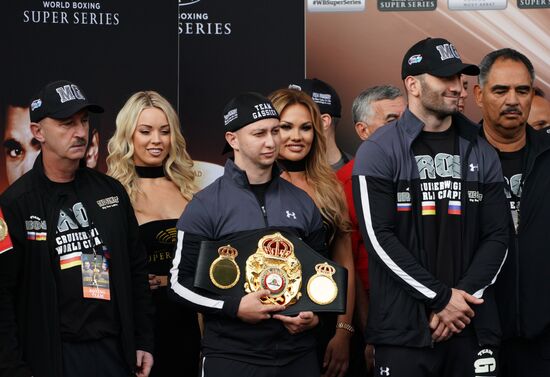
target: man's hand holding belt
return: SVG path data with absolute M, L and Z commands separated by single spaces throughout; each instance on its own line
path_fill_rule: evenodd
M 281 311 L 285 309 L 285 305 L 267 304 L 263 304 L 260 299 L 262 297 L 269 296 L 271 292 L 269 289 L 265 289 L 249 293 L 242 297 L 238 308 L 237 317 L 243 321 L 249 323 L 257 323 L 263 320 L 272 318 L 271 313 Z

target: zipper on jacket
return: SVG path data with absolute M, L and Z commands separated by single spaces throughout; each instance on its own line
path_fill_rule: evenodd
M 265 208 L 265 206 L 260 206 L 262 212 L 265 225 L 268 226 L 267 212 Z
M 473 143 L 470 141 L 467 148 L 463 159 L 461 155 L 461 208 L 463 208 L 460 225 L 461 229 L 461 237 L 462 243 L 465 239 L 466 227 L 466 216 L 468 204 L 467 190 L 468 192 L 467 183 L 468 165 L 469 157 L 473 148 Z M 479 178 L 477 181 L 478 183 L 477 190 L 479 190 Z M 460 153 L 460 140 L 459 143 L 459 155 Z
M 516 253 L 515 254 L 514 286 L 515 290 L 515 305 L 516 331 L 518 336 L 522 337 L 522 330 L 520 316 L 520 296 L 519 292 L 520 282 L 520 276 L 519 240 L 521 217 L 521 196 L 523 196 L 525 182 L 531 170 L 531 167 L 534 166 L 536 158 L 540 155 L 540 153 L 533 157 L 533 164 L 529 164 L 529 147 L 526 143 L 524 155 L 524 161 L 522 164 L 522 175 L 520 185 L 520 195 L 519 200 L 516 205 L 517 217 L 517 225 L 515 228 L 512 220 L 512 226 L 514 229 L 514 244 Z
M 519 279 L 519 239 L 517 234 L 514 234 L 514 241 L 516 250 L 515 261 L 516 270 L 515 271 L 515 295 L 516 303 L 515 301 L 516 324 L 516 328 L 518 336 L 522 337 L 522 333 L 520 317 L 520 308 Z M 519 228 L 519 222 L 518 223 L 518 230 Z M 518 219 L 519 220 L 519 216 Z
M 64 197 L 56 193 L 54 199 L 49 202 L 53 204 L 50 208 L 53 210 L 46 216 L 46 224 L 47 228 L 46 233 L 47 247 L 49 250 L 49 257 L 51 265 L 52 278 L 52 282 L 54 285 L 54 296 L 52 299 L 56 304 L 56 306 L 59 305 L 59 290 L 60 268 L 59 256 L 55 247 L 55 239 L 57 231 L 57 224 Z M 59 370 L 62 362 L 60 353 L 56 353 L 56 360 L 54 364 L 58 370 L 60 376 L 62 376 L 62 370 Z M 51 341 L 54 346 L 61 347 L 61 337 L 60 336 Z M 60 317 L 59 310 L 54 313 L 57 323 L 56 325 L 59 330 Z M 42 202 L 43 208 L 49 208 L 44 202 L 49 200 L 43 197 Z
M 262 205 L 259 199 L 253 191 L 252 191 L 249 186 L 248 191 L 249 191 L 251 195 L 253 195 L 257 202 L 263 217 L 264 223 L 267 228 L 269 226 L 268 222 L 267 211 L 265 207 L 265 205 Z M 265 198 L 264 196 L 264 200 L 265 202 Z

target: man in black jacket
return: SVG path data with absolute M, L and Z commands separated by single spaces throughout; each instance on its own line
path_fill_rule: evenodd
M 505 192 L 510 204 L 510 227 L 509 256 L 496 284 L 497 299 L 503 331 L 503 342 L 501 348 L 500 376 L 512 377 L 527 376 L 537 377 L 550 376 L 550 280 L 548 276 L 550 262 L 548 221 L 550 210 L 550 173 L 550 133 L 546 130 L 536 131 L 529 126 L 527 122 L 534 93 L 533 86 L 535 75 L 533 66 L 527 57 L 515 50 L 506 48 L 494 51 L 485 56 L 480 64 L 479 84 L 474 87 L 477 104 L 482 108 L 484 136 L 498 151 L 506 183 Z
M 498 156 L 488 143 L 479 136 L 479 128 L 457 111 L 461 89 L 460 74 L 476 75 L 479 71 L 476 66 L 463 63 L 453 45 L 444 39 L 428 38 L 412 46 L 405 55 L 402 65 L 402 76 L 408 96 L 408 108 L 399 119 L 381 128 L 361 145 L 356 156 L 353 174 L 354 201 L 369 257 L 370 303 L 366 334 L 367 342 L 375 346 L 375 376 L 493 376 L 496 372 L 496 355 L 500 332 L 492 285 L 505 259 L 507 237 L 506 210 L 502 178 Z
M 103 112 L 102 108 L 89 102 L 80 88 L 69 81 L 56 81 L 45 86 L 32 100 L 30 107 L 31 130 L 35 139 L 41 144 L 41 153 L 37 158 L 32 169 L 9 187 L 0 199 L 0 376 L 21 377 L 49 377 L 72 376 L 86 377 L 148 375 L 153 362 L 152 306 L 146 272 L 146 254 L 139 242 L 137 224 L 130 202 L 122 185 L 115 180 L 91 169 L 79 167 L 81 159 L 85 156 L 89 133 L 88 112 Z M 109 265 L 108 274 L 101 274 L 102 264 Z M 83 269 L 90 264 L 91 274 Z
M 228 376 L 283 376 L 288 377 L 319 376 L 314 335 L 312 330 L 319 322 L 318 316 L 309 310 L 294 316 L 276 314 L 286 307 L 278 304 L 264 304 L 260 300 L 273 292 L 265 288 L 242 296 L 230 295 L 228 286 L 222 287 L 218 295 L 195 286 L 198 258 L 205 252 L 200 245 L 208 241 L 223 240 L 224 245 L 233 245 L 236 239 L 247 237 L 269 227 L 287 231 L 299 237 L 315 251 L 326 251 L 320 213 L 308 194 L 280 177 L 280 173 L 275 164 L 280 142 L 278 114 L 268 99 L 256 93 L 244 93 L 229 101 L 224 110 L 226 151 L 234 150 L 234 160 L 228 158 L 223 176 L 195 195 L 177 223 L 178 238 L 171 276 L 170 291 L 176 299 L 204 314 L 205 330 L 202 345 L 204 377 Z M 242 259 L 245 252 L 241 247 L 235 255 Z M 210 267 L 210 279 L 215 280 Z M 241 265 L 240 274 L 246 273 Z M 242 291 L 242 283 L 237 288 Z

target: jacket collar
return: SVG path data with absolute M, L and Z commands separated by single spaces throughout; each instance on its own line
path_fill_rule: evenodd
M 527 157 L 524 174 L 528 175 L 528 174 L 532 169 L 538 156 L 547 151 L 550 150 L 550 129 L 537 130 L 533 129 L 530 125 L 526 124 L 525 128 L 526 136 L 526 155 Z M 480 135 L 485 138 L 484 130 L 482 126 L 480 130 Z M 481 120 L 479 124 L 483 125 L 483 120 Z M 495 146 L 494 148 L 498 150 Z
M 234 182 L 238 185 L 242 187 L 249 187 L 250 185 L 248 178 L 245 171 L 241 169 L 237 166 L 232 158 L 229 158 L 226 162 L 224 172 L 224 176 Z M 272 169 L 272 177 L 271 181 L 273 181 L 275 177 L 279 176 L 281 172 L 276 163 L 274 163 Z
M 409 146 L 419 135 L 424 127 L 424 123 L 411 112 L 408 107 L 407 108 L 401 117 L 397 122 L 397 126 L 403 128 L 408 137 L 407 139 Z M 479 134 L 480 127 L 471 121 L 461 113 L 458 112 L 452 115 L 452 124 L 458 132 L 458 135 L 473 143 Z
M 533 129 L 530 125 L 526 124 L 525 128 L 526 134 L 526 144 L 530 154 L 535 156 L 549 149 L 550 149 L 550 129 L 537 130 Z M 481 125 L 479 133 L 482 137 L 486 139 L 484 131 L 483 123 L 483 119 L 478 123 Z M 494 148 L 498 150 L 495 146 Z
M 526 125 L 526 134 L 527 144 L 530 151 L 535 155 L 537 155 L 549 149 L 550 149 L 550 128 L 546 129 L 538 130 L 533 129 L 530 125 Z
M 52 187 L 55 183 L 50 180 L 45 174 L 44 168 L 43 157 L 42 153 L 40 152 L 37 157 L 35 161 L 31 170 L 31 173 L 33 177 L 33 180 L 42 185 L 46 185 L 48 187 Z M 75 177 L 74 182 L 77 182 L 83 168 L 79 167 L 75 173 Z
M 42 153 L 40 152 L 36 158 L 32 169 L 33 178 L 41 184 L 51 185 L 51 181 L 49 180 L 45 174 L 44 170 L 43 157 Z

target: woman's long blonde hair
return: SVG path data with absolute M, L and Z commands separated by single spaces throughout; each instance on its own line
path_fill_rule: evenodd
M 346 233 L 351 231 L 351 224 L 348 219 L 348 211 L 344 196 L 343 189 L 335 174 L 332 170 L 328 162 L 326 150 L 326 139 L 322 129 L 322 124 L 321 115 L 318 107 L 308 94 L 304 92 L 293 89 L 279 89 L 268 96 L 280 115 L 287 107 L 295 104 L 299 104 L 306 107 L 311 117 L 314 131 L 314 137 L 311 149 L 306 157 L 305 172 L 307 181 L 310 183 L 315 195 L 314 201 L 320 210 L 324 218 L 336 229 L 338 233 Z
M 154 91 L 141 91 L 132 95 L 119 112 L 116 118 L 116 129 L 114 134 L 108 142 L 108 150 L 109 154 L 107 158 L 108 174 L 121 182 L 126 189 L 133 203 L 138 193 L 141 192 L 137 182 L 137 175 L 133 158 L 134 152 L 133 137 L 139 116 L 144 109 L 151 108 L 157 108 L 164 112 L 167 118 L 170 130 L 171 141 L 170 150 L 163 166 L 167 178 L 176 184 L 184 198 L 189 201 L 197 190 L 193 169 L 193 162 L 186 149 L 186 142 L 180 130 L 179 118 L 175 111 L 168 101 L 158 93 Z

